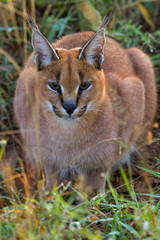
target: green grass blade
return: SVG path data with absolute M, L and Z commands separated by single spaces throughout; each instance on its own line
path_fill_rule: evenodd
M 154 172 L 156 171 L 151 170 L 138 166 L 137 165 L 138 168 L 152 174 L 160 178 L 160 173 L 158 172 Z

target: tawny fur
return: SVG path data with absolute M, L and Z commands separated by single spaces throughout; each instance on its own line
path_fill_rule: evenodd
M 27 161 L 31 161 L 36 166 L 37 172 L 41 163 L 44 170 L 46 179 L 46 189 L 50 191 L 52 188 L 57 176 L 59 176 L 63 179 L 73 180 L 82 175 L 85 179 L 85 183 L 87 187 L 98 192 L 104 192 L 105 180 L 100 174 L 107 173 L 118 160 L 124 156 L 126 152 L 130 151 L 131 146 L 135 144 L 137 140 L 152 123 L 156 110 L 156 91 L 154 71 L 151 63 L 147 55 L 137 48 L 124 49 L 115 41 L 107 37 L 104 49 L 104 59 L 101 70 L 96 68 L 84 59 L 78 61 L 79 51 L 93 35 L 93 32 L 81 32 L 64 37 L 53 45 L 60 59 L 58 61 L 54 60 L 45 68 L 37 72 L 33 57 L 33 53 L 29 58 L 24 70 L 19 77 L 16 90 L 14 104 L 15 115 L 21 131 L 23 140 L 25 144 L 26 156 Z M 59 96 L 52 92 L 46 85 L 49 80 L 60 74 L 58 81 L 63 87 L 63 100 L 69 100 L 76 101 L 77 97 L 76 88 L 82 83 L 78 73 L 82 73 L 85 79 L 90 79 L 94 82 L 92 88 L 79 96 L 79 101 L 77 109 L 75 111 L 75 119 L 64 119 L 61 117 L 64 113 Z M 55 114 L 52 108 L 53 105 L 60 109 L 59 116 Z M 83 107 L 87 105 L 88 107 L 87 111 L 83 113 Z

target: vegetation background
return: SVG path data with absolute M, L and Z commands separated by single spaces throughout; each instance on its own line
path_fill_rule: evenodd
M 160 214 L 159 173 L 154 171 L 150 172 L 154 177 L 152 183 L 146 174 L 140 183 L 140 192 L 136 193 L 131 175 L 127 178 L 125 172 L 121 170 L 122 178 L 125 185 L 125 191 L 114 189 L 108 179 L 108 189 L 105 196 L 98 196 L 89 200 L 82 195 L 84 202 L 78 205 L 74 205 L 75 195 L 80 194 L 75 188 L 69 196 L 66 195 L 65 189 L 58 191 L 58 188 L 53 189 L 53 194 L 45 199 L 36 199 L 27 195 L 27 186 L 25 189 L 26 197 L 22 199 L 20 193 L 15 190 L 15 186 L 9 183 L 18 176 L 21 182 L 25 184 L 25 175 L 23 171 L 19 173 L 17 168 L 16 174 L 11 174 L 11 171 L 3 169 L 1 163 L 1 182 L 0 187 L 1 191 L 0 202 L 1 207 L 0 224 L 0 239 L 55 239 L 59 240 L 64 239 L 140 239 L 160 239 Z M 113 16 L 105 33 L 119 42 L 122 46 L 127 48 L 135 46 L 140 48 L 150 56 L 155 68 L 157 82 L 158 96 L 160 100 L 160 0 L 67 0 L 63 1 L 49 0 L 45 1 L 41 0 L 31 0 L 32 12 L 41 31 L 51 43 L 55 41 L 64 35 L 87 30 L 95 30 L 99 27 L 103 17 L 113 10 Z M 13 111 L 13 99 L 17 79 L 25 63 L 28 56 L 32 51 L 31 40 L 31 32 L 24 17 L 26 13 L 25 0 L 0 0 L 0 148 L 0 162 L 4 155 L 6 149 L 14 144 L 21 144 L 19 140 L 17 127 L 14 120 Z M 156 119 L 152 132 L 148 133 L 147 140 L 152 161 L 150 167 L 158 166 L 153 158 L 160 156 L 160 112 L 158 106 L 158 111 Z M 146 183 L 144 192 L 143 181 Z

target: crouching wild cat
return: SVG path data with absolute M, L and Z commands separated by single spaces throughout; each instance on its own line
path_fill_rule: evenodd
M 27 62 L 24 70 L 19 77 L 16 90 L 14 104 L 14 108 L 16 119 L 19 125 L 26 152 L 26 160 L 35 167 L 37 174 L 42 166 L 45 176 L 45 187 L 46 191 L 52 190 L 54 183 L 58 179 L 75 181 L 79 176 L 83 176 L 86 188 L 97 193 L 105 191 L 105 179 L 101 173 L 107 173 L 115 163 L 124 159 L 127 154 L 130 153 L 137 140 L 152 123 L 156 109 L 156 90 L 154 73 L 152 65 L 147 55 L 137 48 L 124 49 L 115 41 L 105 36 L 105 27 L 109 18 L 104 19 L 101 26 L 96 33 L 90 32 L 85 32 L 75 33 L 64 37 L 54 44 L 49 43 L 39 30 L 31 17 L 28 17 L 28 21 L 32 29 L 32 41 L 34 52 L 29 58 Z

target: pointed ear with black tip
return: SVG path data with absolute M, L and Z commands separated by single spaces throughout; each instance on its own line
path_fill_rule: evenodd
M 104 19 L 101 26 L 98 30 L 88 41 L 82 48 L 80 51 L 79 57 L 78 58 L 79 60 L 84 59 L 85 59 L 92 65 L 99 69 L 100 69 L 104 59 L 104 53 L 105 37 L 105 31 L 104 31 L 107 24 L 110 18 L 110 13 L 109 16 L 104 18 Z
M 48 66 L 51 62 L 53 60 L 58 60 L 59 58 L 59 57 L 56 52 L 56 51 L 53 47 L 48 41 L 42 34 L 32 18 L 28 14 L 27 19 L 27 20 L 32 30 L 32 45 L 34 49 L 34 53 L 35 59 L 34 57 L 37 67 L 38 71 L 42 70 L 45 66 Z

